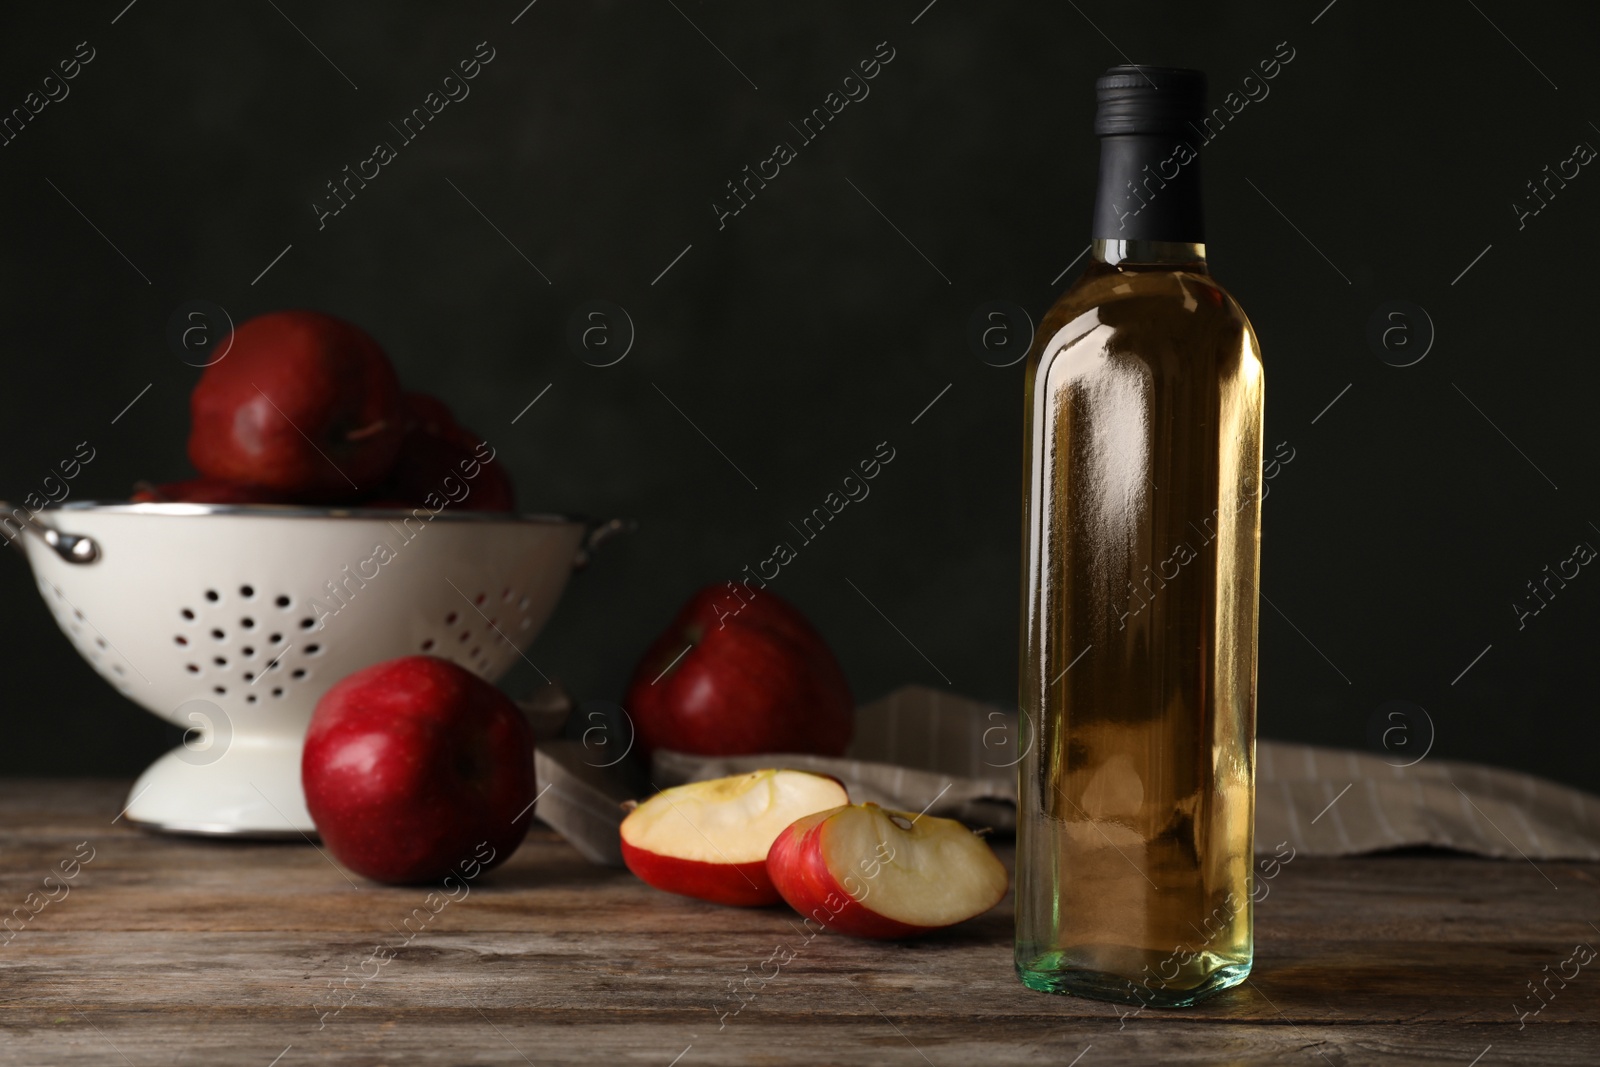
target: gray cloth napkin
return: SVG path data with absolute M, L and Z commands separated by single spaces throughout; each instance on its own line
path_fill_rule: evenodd
M 1257 743 L 1256 847 L 1265 854 L 1286 840 L 1299 854 L 1336 856 L 1428 845 L 1498 858 L 1600 860 L 1600 798 L 1529 775 L 1466 763 L 1428 758 L 1405 768 L 1363 752 L 1264 740 Z M 971 825 L 1010 831 L 1015 828 L 1017 713 L 921 686 L 907 686 L 858 710 L 856 737 L 844 759 L 804 756 L 701 757 L 663 751 L 654 754 L 652 784 L 662 787 L 777 765 L 832 774 L 845 783 L 853 800 L 959 819 Z

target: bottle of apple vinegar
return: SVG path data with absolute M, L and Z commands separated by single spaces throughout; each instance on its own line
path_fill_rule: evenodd
M 1196 123 L 1204 116 L 1205 79 L 1197 70 L 1124 66 L 1097 80 L 1100 158 L 1091 263 L 1042 320 L 1027 362 L 1020 698 L 1026 755 L 1020 766 L 1015 963 L 1029 988 L 1158 1006 L 1185 1005 L 1245 980 L 1252 963 L 1251 881 L 1254 784 L 1253 775 L 1263 377 L 1256 337 L 1241 307 L 1208 273 L 1203 235 Z

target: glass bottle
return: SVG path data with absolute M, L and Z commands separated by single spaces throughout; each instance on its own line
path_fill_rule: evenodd
M 1020 699 L 1026 755 L 1020 765 L 1016 894 L 1016 968 L 1029 988 L 1158 1006 L 1183 1006 L 1245 980 L 1251 967 L 1255 700 L 1263 379 L 1256 337 L 1242 309 L 1207 271 L 1200 202 L 1199 149 L 1204 142 L 1204 74 L 1171 68 L 1116 67 L 1096 81 L 1101 158 L 1091 263 L 1042 320 L 1027 361 Z

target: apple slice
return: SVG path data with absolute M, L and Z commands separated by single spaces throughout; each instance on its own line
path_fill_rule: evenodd
M 847 791 L 836 779 L 802 771 L 770 769 L 672 787 L 643 802 L 624 819 L 620 827 L 622 856 L 628 868 L 648 885 L 670 892 L 723 904 L 754 906 L 777 904 L 781 898 L 767 871 L 767 855 L 775 839 L 796 819 L 848 803 Z
M 1008 873 L 986 841 L 955 820 L 906 814 L 867 803 L 818 812 L 799 819 L 777 836 L 768 857 L 769 876 L 784 899 L 802 914 L 837 932 L 862 937 L 887 939 L 912 937 L 974 918 L 998 904 L 1008 890 Z

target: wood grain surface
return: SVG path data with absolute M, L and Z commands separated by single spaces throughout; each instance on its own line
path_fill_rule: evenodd
M 0 1064 L 570 1064 L 929 1064 L 946 1067 L 980 1064 L 1283 1064 L 1594 1065 L 1600 1057 L 1600 960 L 1540 987 L 1549 1003 L 1535 1016 L 1530 988 L 1558 971 L 1579 941 L 1600 945 L 1599 867 L 1586 864 L 1485 861 L 1437 854 L 1294 860 L 1282 868 L 1257 911 L 1257 966 L 1249 982 L 1192 1010 L 1145 1010 L 1025 991 L 1012 972 L 1010 899 L 979 921 L 916 942 L 883 944 L 809 934 L 786 909 L 726 909 L 657 893 L 623 872 L 590 866 L 554 834 L 539 827 L 512 860 L 448 899 L 422 890 L 379 887 L 345 873 L 310 844 L 260 844 L 150 836 L 116 821 L 126 782 L 0 781 L 0 911 L 13 916 L 0 948 Z M 744 983 L 743 1008 L 729 988 Z

